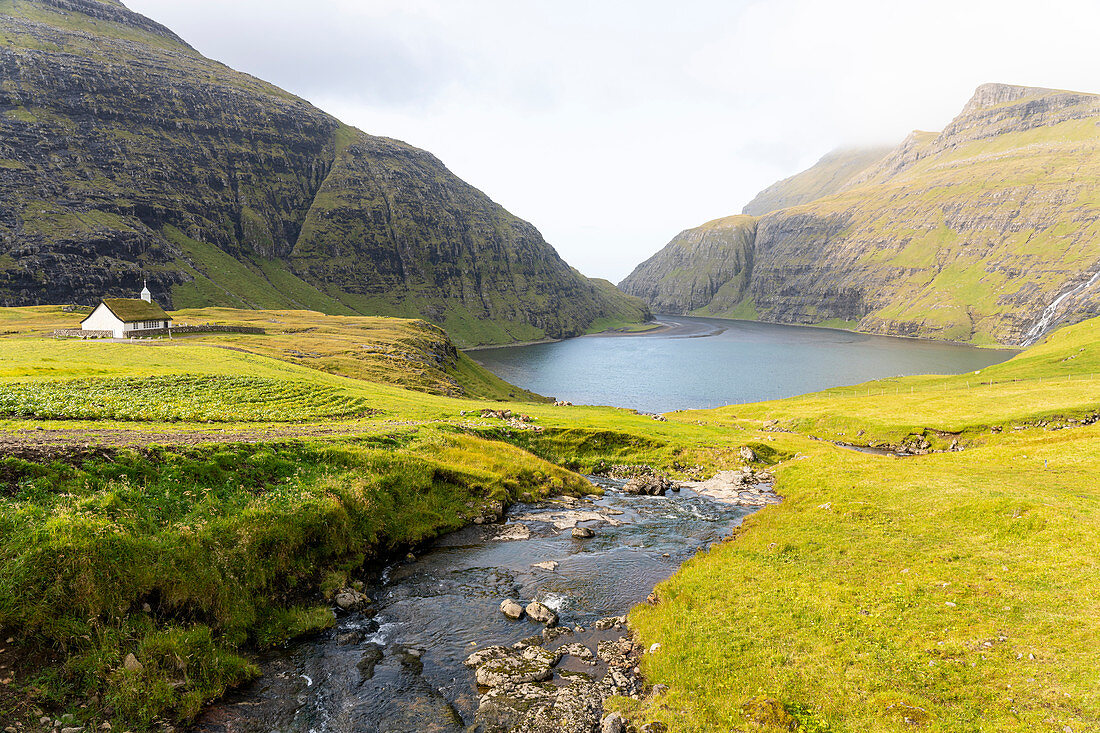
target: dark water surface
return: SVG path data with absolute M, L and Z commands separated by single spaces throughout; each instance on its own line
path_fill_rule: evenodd
M 470 351 L 470 355 L 505 380 L 538 393 L 579 404 L 611 405 L 653 412 L 712 407 L 787 397 L 891 376 L 925 374 L 956 374 L 980 369 L 1006 360 L 1017 352 L 1005 349 L 983 349 L 934 341 L 866 335 L 840 330 L 678 316 L 657 316 L 669 328 L 658 333 L 598 335 L 551 343 Z
M 687 489 L 661 497 L 628 495 L 615 490 L 622 482 L 595 478 L 608 492 L 573 505 L 556 501 L 511 507 L 503 524 L 472 526 L 442 538 L 413 562 L 402 562 L 386 568 L 365 591 L 375 602 L 370 612 L 342 616 L 334 630 L 272 654 L 263 661 L 263 679 L 209 709 L 193 728 L 202 733 L 289 733 L 462 732 L 473 720 L 479 697 L 473 673 L 461 663 L 473 650 L 493 644 L 510 644 L 540 632 L 543 626 L 524 619 L 510 622 L 499 610 L 502 599 L 539 600 L 557 611 L 562 626 L 579 625 L 588 630 L 565 637 L 562 642 L 580 641 L 595 651 L 598 640 L 623 633 L 591 631 L 593 620 L 625 613 L 699 549 L 726 536 L 755 508 L 720 503 Z M 591 513 L 579 525 L 594 528 L 595 538 L 578 541 L 561 522 L 572 509 Z M 547 560 L 561 563 L 554 572 L 532 566 Z M 500 539 L 510 533 L 531 531 L 527 539 Z

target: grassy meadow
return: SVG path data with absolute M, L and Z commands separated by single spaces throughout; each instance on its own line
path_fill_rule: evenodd
M 897 379 L 772 402 L 669 414 L 667 423 L 613 407 L 555 407 L 493 378 L 466 358 L 448 359 L 432 328 L 408 321 L 217 309 L 178 315 L 178 320 L 266 324 L 268 336 L 217 335 L 130 343 L 58 340 L 43 336 L 74 316 L 43 308 L 0 310 L 0 510 L 0 640 L 12 638 L 0 661 L 0 715 L 33 726 L 41 710 L 95 727 L 105 721 L 136 732 L 188 721 L 205 702 L 255 675 L 254 652 L 331 624 L 330 598 L 365 566 L 492 512 L 497 502 L 591 490 L 579 473 L 612 464 L 647 464 L 679 477 L 739 466 L 738 450 L 748 444 L 775 473 L 783 503 L 753 514 L 736 537 L 697 556 L 657 589 L 659 602 L 634 608 L 630 616 L 645 645 L 661 644 L 642 664 L 651 682 L 669 685 L 668 694 L 619 705 L 640 723 L 661 719 L 673 731 L 790 730 L 821 731 L 1084 731 L 1100 729 L 1098 567 L 1100 552 L 1100 424 L 1090 424 L 1100 405 L 1100 319 L 1064 329 L 1008 362 L 970 375 Z M 943 452 L 906 458 L 862 454 L 827 441 L 898 444 L 920 436 Z M 461 413 L 489 405 L 530 414 L 539 431 Z

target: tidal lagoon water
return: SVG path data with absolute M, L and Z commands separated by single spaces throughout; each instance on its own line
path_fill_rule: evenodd
M 893 376 L 924 374 L 956 374 L 980 369 L 1006 360 L 1017 352 L 1006 349 L 985 349 L 933 341 L 867 335 L 840 330 L 677 316 L 657 316 L 666 328 L 654 333 L 597 335 L 544 344 L 476 350 L 469 355 L 505 380 L 544 395 L 579 404 L 609 405 L 653 412 L 712 407 L 786 397 Z

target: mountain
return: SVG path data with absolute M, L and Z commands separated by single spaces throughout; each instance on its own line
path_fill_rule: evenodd
M 681 234 L 620 284 L 623 291 L 641 296 L 660 310 L 763 320 L 782 323 L 837 325 L 872 333 L 936 338 L 981 344 L 1029 344 L 1056 323 L 1077 321 L 1100 313 L 1100 99 L 1097 95 L 987 83 L 979 88 L 961 113 L 940 133 L 915 132 L 891 151 L 821 198 L 741 221 L 744 232 L 756 225 L 750 249 L 737 237 L 685 259 L 683 242 L 706 237 L 707 225 Z M 762 200 L 784 200 L 785 190 Z
M 839 149 L 826 154 L 811 168 L 776 183 L 760 192 L 743 210 L 744 214 L 758 216 L 805 203 L 840 192 L 863 172 L 891 152 L 890 147 L 854 148 Z
M 620 287 L 648 303 L 655 312 L 680 315 L 689 314 L 734 317 L 751 317 L 751 313 L 741 313 L 736 310 L 746 299 L 751 279 L 757 218 L 745 215 L 735 215 L 705 223 L 699 227 L 683 231 L 659 252 L 638 266 Z
M 577 335 L 594 324 L 645 320 L 647 307 L 604 282 L 588 280 L 565 263 L 532 225 L 516 217 L 450 172 L 435 156 L 399 141 L 360 132 L 283 90 L 204 57 L 169 30 L 112 0 L 0 0 L 0 304 L 93 303 L 105 295 L 133 295 L 147 276 L 155 298 L 168 307 L 306 308 L 329 313 L 419 316 L 443 325 L 462 345 Z

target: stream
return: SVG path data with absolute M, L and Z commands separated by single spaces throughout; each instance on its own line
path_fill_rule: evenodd
M 389 733 L 463 731 L 473 723 L 479 699 L 473 672 L 462 663 L 472 651 L 493 644 L 509 645 L 540 632 L 543 626 L 526 619 L 511 621 L 499 611 L 502 599 L 539 600 L 557 612 L 562 627 L 582 628 L 568 638 L 592 647 L 609 634 L 589 629 L 597 619 L 624 614 L 696 552 L 725 537 L 756 507 L 720 502 L 686 488 L 661 497 L 622 493 L 622 481 L 591 477 L 606 493 L 576 501 L 567 498 L 511 507 L 501 523 L 471 526 L 439 539 L 414 560 L 394 563 L 367 580 L 366 594 L 374 601 L 369 610 L 340 616 L 334 629 L 270 653 L 260 660 L 264 677 L 209 708 L 193 727 L 199 733 Z M 595 530 L 593 539 L 574 539 L 571 534 L 573 524 Z M 559 563 L 555 570 L 532 566 L 549 560 Z

